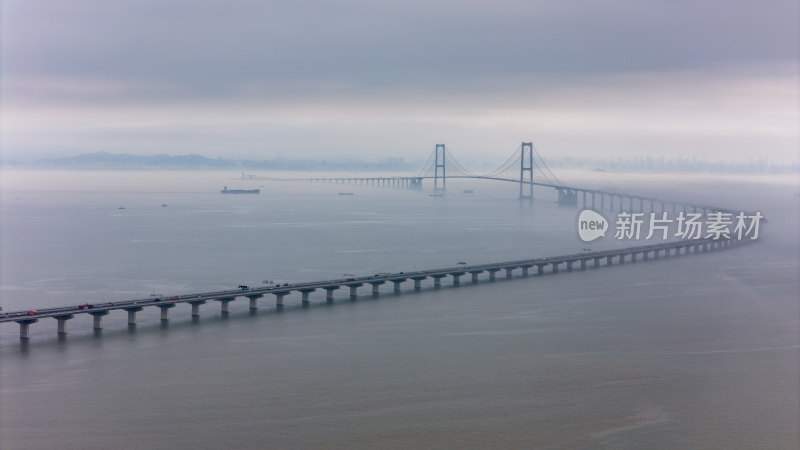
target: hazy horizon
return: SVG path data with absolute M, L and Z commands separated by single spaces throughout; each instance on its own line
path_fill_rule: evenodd
M 774 162 L 798 162 L 798 4 L 791 0 L 675 3 L 654 1 L 560 2 L 406 2 L 400 5 L 350 0 L 333 5 L 315 0 L 292 3 L 241 1 L 165 2 L 150 0 L 128 3 L 82 0 L 69 2 L 4 0 L 0 17 L 0 144 L 5 159 L 57 157 L 99 151 L 140 154 L 197 154 L 234 159 L 272 158 L 284 154 L 310 159 L 391 157 L 425 158 L 434 143 L 445 143 L 466 160 L 500 160 L 522 140 L 535 142 L 544 154 L 575 157 L 685 156 L 711 160 L 768 156 Z

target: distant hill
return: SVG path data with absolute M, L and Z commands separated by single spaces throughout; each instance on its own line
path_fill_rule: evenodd
M 211 159 L 195 154 L 173 156 L 164 154 L 149 156 L 126 154 L 114 154 L 107 152 L 97 152 L 64 158 L 50 158 L 37 161 L 31 165 L 37 168 L 80 169 L 167 169 L 171 170 L 182 169 L 229 169 L 239 167 L 235 161 L 223 159 Z
M 403 158 L 388 158 L 373 162 L 368 162 L 357 159 L 323 160 L 295 160 L 280 158 L 269 160 L 235 160 L 219 158 L 213 159 L 195 154 L 173 156 L 164 154 L 148 156 L 127 154 L 115 154 L 107 152 L 96 152 L 61 158 L 47 158 L 28 163 L 6 161 L 3 166 L 7 168 L 78 170 L 235 170 L 290 170 L 294 171 L 313 170 L 331 171 L 336 170 L 375 170 L 379 171 L 416 170 L 419 165 L 405 162 Z

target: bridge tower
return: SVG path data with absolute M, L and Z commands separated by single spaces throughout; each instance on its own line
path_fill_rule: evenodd
M 519 198 L 533 198 L 533 151 L 532 142 L 522 142 L 521 148 L 520 167 L 520 191 Z M 528 184 L 527 194 L 524 188 L 526 183 Z M 526 178 L 526 173 L 527 175 L 527 181 Z
M 445 144 L 436 144 L 435 153 L 435 168 L 434 191 L 445 190 L 446 188 L 445 155 Z M 440 179 L 439 170 L 441 167 L 441 188 L 439 188 L 439 177 Z

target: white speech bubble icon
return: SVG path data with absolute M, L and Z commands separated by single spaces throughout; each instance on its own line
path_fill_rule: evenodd
M 589 242 L 604 236 L 608 228 L 608 222 L 602 215 L 592 210 L 587 209 L 582 211 L 579 215 L 578 220 L 578 232 L 580 239 L 585 242 Z

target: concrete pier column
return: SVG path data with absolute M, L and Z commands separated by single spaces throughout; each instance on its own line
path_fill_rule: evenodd
M 594 261 L 593 268 L 599 268 L 601 257 L 593 257 Z
M 305 289 L 301 290 L 302 297 L 301 301 L 303 306 L 308 306 L 310 302 L 309 301 L 309 297 L 310 293 L 315 291 L 317 289 Z
M 529 268 L 532 266 L 523 266 L 521 267 L 522 271 L 522 276 L 524 277 L 528 277 L 529 275 Z
M 455 274 L 451 274 L 451 275 L 453 279 L 453 285 L 455 286 L 459 286 L 460 284 L 460 277 L 464 274 L 462 273 L 453 273 Z
M 190 302 L 191 306 L 191 313 L 192 317 L 199 317 L 199 306 L 206 303 L 205 299 L 200 301 L 196 301 Z
M 543 275 L 544 271 L 544 266 L 547 264 L 545 263 L 543 264 L 537 264 L 537 275 Z
M 133 307 L 131 308 L 124 308 L 124 309 L 128 314 L 128 319 L 127 323 L 130 325 L 135 325 L 136 323 L 136 313 L 142 310 L 144 308 L 140 307 Z
M 585 259 L 581 259 L 580 262 L 580 270 L 585 271 L 587 267 L 587 260 Z
M 613 255 L 610 255 L 606 257 L 606 265 L 609 266 L 613 264 Z
M 287 292 L 273 292 L 276 298 L 276 308 L 283 308 L 284 304 L 284 297 L 289 293 Z M 226 310 L 223 312 L 227 313 L 227 304 L 226 305 Z
M 30 336 L 29 325 L 38 321 L 38 319 L 33 319 L 27 320 L 21 320 L 16 322 L 20 325 L 20 340 L 28 340 Z
M 174 307 L 176 305 L 174 304 L 165 304 L 161 305 L 157 305 L 161 310 L 161 320 L 163 321 L 167 321 L 168 319 L 168 310 Z
M 258 295 L 253 295 L 247 296 L 249 300 L 249 309 L 252 310 L 257 310 L 258 307 L 257 300 L 263 297 L 263 293 Z
M 446 275 L 433 275 L 434 283 L 434 288 L 437 289 L 441 288 L 441 279 Z
M 515 268 L 505 268 L 506 274 L 506 279 L 510 279 L 513 277 L 512 273 L 514 269 Z
M 654 259 L 658 259 L 660 258 L 660 254 L 661 250 L 660 249 L 656 249 L 655 251 L 654 249 L 653 255 Z
M 421 281 L 427 278 L 427 276 L 423 277 L 416 277 L 412 278 L 414 281 L 414 287 L 415 291 L 417 291 L 421 290 Z
M 353 299 L 357 298 L 357 290 L 360 285 L 349 285 L 350 293 L 349 295 L 351 299 Z
M 618 262 L 620 265 L 625 263 L 625 254 L 619 254 L 618 257 Z
M 374 296 L 378 296 L 379 294 L 379 286 L 385 283 L 383 282 L 379 282 L 381 283 L 371 283 L 372 285 L 372 295 Z
M 479 275 L 482 271 L 472 271 L 471 274 L 471 280 L 473 284 L 477 284 Z
M 551 272 L 555 274 L 559 272 L 559 268 L 560 262 L 554 262 L 552 263 L 551 264 Z
M 501 269 L 487 269 L 487 270 L 489 273 L 489 281 L 493 282 L 494 281 L 496 280 L 496 272 L 500 270 Z
M 568 272 L 571 272 L 573 269 L 573 261 L 566 261 L 567 269 Z
M 327 287 L 325 288 L 326 292 L 326 301 L 329 303 L 333 301 L 334 300 L 333 293 L 336 290 L 340 288 L 340 286 L 335 286 L 331 287 Z
M 66 321 L 75 317 L 71 314 L 68 315 L 58 316 L 53 317 L 58 321 L 57 332 L 59 334 L 65 334 L 67 333 L 66 328 Z
M 637 262 L 637 254 L 638 253 L 635 252 L 631 253 L 631 262 Z
M 393 288 L 393 292 L 398 295 L 401 291 L 401 287 L 400 286 L 403 281 L 406 281 L 404 280 L 394 280 L 392 281 L 394 286 Z
M 107 315 L 109 311 L 101 311 L 97 312 L 90 313 L 93 317 L 93 329 L 102 329 L 102 320 L 103 316 Z
M 221 304 L 221 313 L 224 314 L 228 314 L 229 312 L 229 303 L 234 300 L 232 299 L 234 298 L 226 298 L 222 299 L 217 299 Z

